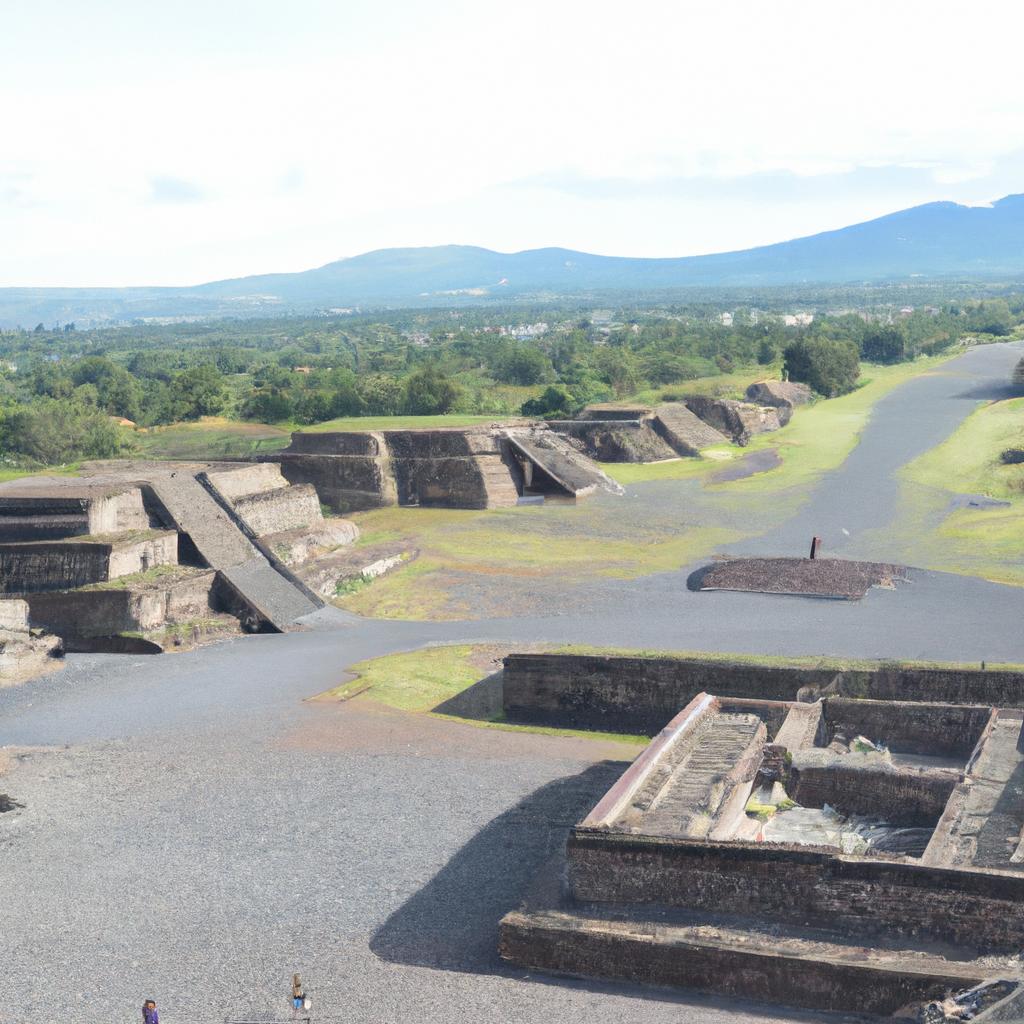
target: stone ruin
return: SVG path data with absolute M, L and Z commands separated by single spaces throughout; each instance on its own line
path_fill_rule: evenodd
M 87 478 L 25 478 L 0 486 L 0 592 L 24 605 L 30 625 L 62 638 L 69 650 L 158 650 L 169 632 L 180 642 L 180 627 L 192 625 L 194 636 L 240 626 L 249 631 L 280 631 L 323 604 L 292 571 L 292 565 L 354 540 L 358 531 L 347 521 L 325 520 L 313 488 L 289 485 L 276 466 L 229 463 L 97 463 L 87 468 Z
M 570 832 L 565 850 L 546 867 L 525 904 L 501 920 L 499 946 L 502 957 L 528 970 L 688 988 L 811 1009 L 898 1017 L 919 1022 L 1015 1020 L 1004 1013 L 1024 1009 L 1024 708 L 1024 674 L 884 665 L 854 672 L 684 659 L 533 654 L 509 656 L 505 664 L 505 710 L 509 720 L 631 731 L 668 721 L 622 777 Z M 719 696 L 694 687 L 717 683 Z
M 641 406 L 591 405 L 575 419 L 548 421 L 548 427 L 567 438 L 579 451 L 601 462 L 626 462 L 645 463 L 699 455 L 702 449 L 733 443 L 744 447 L 755 434 L 777 430 L 788 423 L 796 406 L 810 400 L 811 392 L 806 385 L 768 379 L 748 386 L 746 402 L 707 396 L 691 396 L 680 402 L 667 402 L 653 409 Z
M 340 513 L 392 505 L 482 509 L 514 506 L 524 501 L 548 499 L 576 501 L 599 490 L 621 494 L 621 489 L 591 461 L 555 433 L 540 425 L 345 432 L 295 432 L 285 452 L 262 457 L 265 462 L 274 462 L 291 485 L 313 485 L 321 502 Z

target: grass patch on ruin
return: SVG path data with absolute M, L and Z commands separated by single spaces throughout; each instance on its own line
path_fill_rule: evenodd
M 709 488 L 726 489 L 735 494 L 754 494 L 778 491 L 810 485 L 827 472 L 840 466 L 854 449 L 876 403 L 896 387 L 917 376 L 932 371 L 957 353 L 889 366 L 864 364 L 861 384 L 854 392 L 836 399 L 820 399 L 809 405 L 797 408 L 789 424 L 781 430 L 755 436 L 745 449 L 719 446 L 708 450 L 704 457 L 644 465 L 638 464 L 604 464 L 604 470 L 621 484 L 702 477 Z M 779 466 L 738 480 L 714 484 L 705 479 L 729 464 L 721 457 L 730 454 L 735 458 L 767 448 L 774 448 L 782 461 Z
M 196 421 L 141 429 L 134 432 L 133 439 L 139 455 L 154 459 L 204 460 L 230 457 L 240 457 L 281 450 L 290 443 L 290 431 L 285 427 L 231 420 L 223 417 L 203 417 Z
M 887 665 L 925 669 L 970 669 L 979 667 L 979 663 L 940 662 L 904 659 L 870 659 L 817 656 L 795 656 L 685 650 L 640 649 L 574 644 L 551 646 L 548 651 L 559 654 L 682 660 L 706 662 L 710 664 L 727 664 L 760 665 L 783 668 L 821 669 L 832 671 L 871 671 Z M 986 668 L 992 670 L 1024 671 L 1024 664 L 986 662 Z
M 464 644 L 426 647 L 415 651 L 392 654 L 356 663 L 350 670 L 356 678 L 317 696 L 314 700 L 367 700 L 407 712 L 422 713 L 478 727 L 555 736 L 570 736 L 640 745 L 650 741 L 646 736 L 522 725 L 506 722 L 501 714 L 488 719 L 467 718 L 433 710 L 494 672 L 496 656 L 506 649 L 493 646 Z
M 596 506 L 549 505 L 541 508 L 528 506 L 483 511 L 389 507 L 355 514 L 351 517 L 361 529 L 360 545 L 400 541 L 419 551 L 419 557 L 397 571 L 336 599 L 340 607 L 367 616 L 410 619 L 456 619 L 473 615 L 476 610 L 458 597 L 458 581 L 471 577 L 500 581 L 618 578 L 627 579 L 680 568 L 741 537 L 739 532 L 725 527 L 681 522 L 674 531 L 666 531 L 660 523 L 635 523 L 620 519 L 625 510 L 613 517 Z M 608 523 L 614 517 L 617 528 L 613 533 Z
M 154 566 L 146 570 L 82 586 L 79 590 L 96 591 L 106 591 L 125 590 L 136 587 L 149 587 L 159 584 L 170 584 L 189 577 L 199 575 L 207 571 L 202 569 L 176 564 Z
M 414 416 L 410 415 L 388 416 L 345 417 L 297 428 L 309 432 L 348 431 L 369 431 L 420 429 L 426 428 L 461 427 L 514 420 L 516 416 L 505 416 L 498 414 L 476 415 L 448 414 L 444 415 Z

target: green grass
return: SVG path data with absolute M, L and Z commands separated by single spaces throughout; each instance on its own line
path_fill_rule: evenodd
M 426 713 L 467 689 L 489 673 L 488 665 L 494 662 L 495 648 L 487 645 L 443 645 L 369 659 L 352 666 L 351 671 L 357 675 L 356 679 L 318 695 L 317 700 L 345 700 L 355 696 L 407 712 Z M 435 717 L 506 731 L 520 731 L 555 736 L 570 736 L 640 745 L 648 743 L 648 737 L 634 735 L 516 725 L 504 721 L 502 716 L 485 722 L 446 714 L 436 714 Z
M 737 531 L 720 526 L 683 524 L 676 532 L 663 532 L 657 524 L 636 524 L 616 518 L 618 533 L 610 535 L 607 520 L 602 522 L 585 506 L 551 505 L 540 509 L 527 506 L 483 511 L 389 507 L 351 515 L 361 530 L 360 544 L 367 545 L 402 540 L 421 554 L 406 567 L 338 599 L 339 606 L 367 616 L 409 619 L 459 619 L 472 610 L 448 596 L 448 588 L 457 578 L 472 575 L 493 580 L 556 580 L 567 576 L 577 580 L 602 577 L 631 578 L 676 569 L 740 537 Z
M 987 404 L 967 417 L 956 431 L 941 444 L 911 462 L 901 473 L 903 478 L 925 486 L 955 493 L 979 493 L 1002 499 L 1020 499 L 1024 494 L 1024 464 L 1003 465 L 998 456 L 1006 448 L 1024 444 L 1024 397 Z
M 471 426 L 499 421 L 505 422 L 516 417 L 498 414 L 475 415 L 450 414 L 429 416 L 383 416 L 345 417 L 297 428 L 308 432 L 343 431 L 353 431 L 455 427 Z
M 0 483 L 6 482 L 31 476 L 78 476 L 80 466 L 78 462 L 60 466 L 36 468 L 10 467 L 0 468 Z
M 733 453 L 734 457 L 768 448 L 776 449 L 782 461 L 778 467 L 730 482 L 706 485 L 741 494 L 773 492 L 810 485 L 827 472 L 840 466 L 853 450 L 876 402 L 898 386 L 916 376 L 934 371 L 952 355 L 945 355 L 892 366 L 865 365 L 862 383 L 854 392 L 836 399 L 820 400 L 796 410 L 789 424 L 780 431 L 757 435 L 745 449 L 717 447 L 709 450 L 709 455 Z M 707 478 L 729 463 L 720 459 L 705 457 L 652 464 L 606 464 L 603 468 L 620 483 L 627 484 L 666 479 Z
M 166 459 L 200 460 L 244 456 L 279 450 L 287 446 L 290 440 L 290 431 L 285 428 L 271 425 L 230 420 L 222 417 L 204 417 L 197 421 L 137 430 L 133 436 L 140 455 L 147 458 Z
M 180 565 L 157 565 L 146 570 L 83 586 L 80 590 L 97 591 L 125 590 L 134 586 L 151 584 L 161 582 L 171 583 L 178 579 L 182 579 L 198 574 L 203 571 Z
M 895 532 L 908 550 L 908 561 L 915 565 L 978 576 L 1004 583 L 1024 586 L 1024 464 L 1004 465 L 999 458 L 1001 450 L 1024 442 L 1024 397 L 984 405 L 971 414 L 946 441 L 914 460 L 901 470 L 901 504 L 895 527 L 886 532 L 889 537 Z M 954 494 L 980 494 L 1010 503 L 1007 507 L 950 509 Z
M 866 659 L 819 656 L 795 656 L 685 650 L 640 649 L 570 644 L 551 648 L 551 652 L 564 654 L 688 660 L 693 660 L 715 664 L 739 664 L 791 668 L 820 669 L 834 671 L 870 671 L 883 665 L 895 663 L 905 667 L 947 669 L 974 668 L 976 663 L 959 663 L 901 659 L 897 662 L 884 659 Z M 1024 671 L 1024 664 L 986 662 L 987 669 L 995 670 Z

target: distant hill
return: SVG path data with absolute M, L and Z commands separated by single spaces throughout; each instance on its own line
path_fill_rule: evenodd
M 0 289 L 0 324 L 32 326 L 37 322 L 127 320 L 143 317 L 251 315 L 357 306 L 393 306 L 580 295 L 588 292 L 639 291 L 710 287 L 867 283 L 916 278 L 988 278 L 1024 275 L 1024 195 L 1010 195 L 987 207 L 967 207 L 949 202 L 929 203 L 845 228 L 747 250 L 691 257 L 654 259 L 601 256 L 552 247 L 505 254 L 478 247 L 455 245 L 373 251 L 303 272 L 262 275 L 213 282 L 188 288 L 62 289 Z

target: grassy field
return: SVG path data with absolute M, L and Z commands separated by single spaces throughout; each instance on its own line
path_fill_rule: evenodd
M 1000 582 L 1024 586 L 1024 464 L 1004 465 L 998 457 L 1003 449 L 1024 444 L 1024 397 L 988 404 L 973 412 L 947 440 L 907 465 L 900 474 L 902 486 L 900 514 L 897 522 L 915 525 L 901 528 L 903 542 L 908 546 L 913 564 L 988 578 Z M 956 507 L 953 502 L 955 495 L 980 495 L 1010 503 L 1000 507 Z
M 317 696 L 315 700 L 343 700 L 355 698 L 372 701 L 408 712 L 436 714 L 486 728 L 615 741 L 637 747 L 647 744 L 648 738 L 643 736 L 517 725 L 505 722 L 500 715 L 483 719 L 444 714 L 434 711 L 439 705 L 463 692 L 500 667 L 497 659 L 510 649 L 491 645 L 443 645 L 371 659 L 355 664 L 351 670 L 358 678 Z
M 308 432 L 414 429 L 470 426 L 500 421 L 505 422 L 515 418 L 496 414 L 482 415 L 470 415 L 450 414 L 430 416 L 384 416 L 346 417 L 297 428 Z
M 142 457 L 158 459 L 202 460 L 245 456 L 279 450 L 289 443 L 290 431 L 285 428 L 263 424 L 231 420 L 221 417 L 204 417 L 197 421 L 137 430 L 133 436 Z
M 668 531 L 661 521 L 635 522 L 623 518 L 619 507 L 590 503 L 577 506 L 550 504 L 541 508 L 527 506 L 483 511 L 388 507 L 351 515 L 361 530 L 360 545 L 402 540 L 420 556 L 403 569 L 337 600 L 339 606 L 367 616 L 410 619 L 459 619 L 485 610 L 490 595 L 512 601 L 516 589 L 536 591 L 569 578 L 578 582 L 602 577 L 631 578 L 678 568 L 738 537 L 735 530 L 717 526 L 680 523 Z M 497 604 L 490 612 L 500 613 Z
M 742 493 L 773 492 L 811 484 L 823 474 L 841 465 L 855 446 L 876 402 L 896 387 L 914 377 L 934 370 L 952 356 L 944 356 L 891 366 L 864 365 L 861 384 L 854 392 L 836 399 L 818 401 L 797 409 L 790 423 L 780 432 L 757 435 L 743 451 L 732 448 L 710 448 L 707 458 L 682 460 L 650 464 L 610 464 L 602 467 L 620 483 L 627 484 L 656 480 L 708 477 L 723 467 L 722 457 L 741 455 L 770 448 L 777 452 L 782 461 L 778 467 L 727 483 L 707 485 Z

